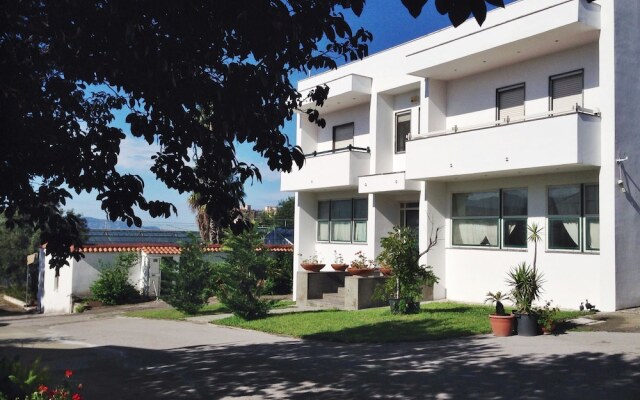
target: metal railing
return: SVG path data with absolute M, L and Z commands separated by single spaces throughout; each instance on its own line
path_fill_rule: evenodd
M 418 140 L 442 136 L 460 133 L 497 127 L 538 120 L 573 114 L 584 114 L 596 116 L 600 116 L 600 111 L 598 110 L 587 109 L 577 105 L 570 110 L 556 111 L 550 111 L 513 118 L 507 117 L 501 120 L 497 120 L 490 122 L 478 124 L 461 126 L 455 125 L 453 127 L 443 130 L 429 132 L 426 134 L 415 136 L 408 139 L 411 141 Z
M 322 151 L 316 151 L 306 154 L 305 153 L 305 157 L 314 157 L 318 156 L 338 153 L 345 152 L 360 152 L 369 153 L 371 152 L 370 147 L 363 148 L 361 147 L 356 147 L 352 145 L 348 145 L 347 147 Z

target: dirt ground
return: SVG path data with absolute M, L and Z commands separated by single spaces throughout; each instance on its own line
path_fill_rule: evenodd
M 583 331 L 595 331 L 618 332 L 627 332 L 640 333 L 640 308 L 631 308 L 633 309 L 622 310 L 615 312 L 600 312 L 588 317 L 601 322 L 597 324 L 581 326 L 578 330 Z

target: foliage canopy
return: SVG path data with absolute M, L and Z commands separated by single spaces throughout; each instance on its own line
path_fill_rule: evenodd
M 78 220 L 58 210 L 74 193 L 93 192 L 110 221 L 121 220 L 131 225 L 141 226 L 140 211 L 155 217 L 167 217 L 177 212 L 175 206 L 163 200 L 146 198 L 141 176 L 119 172 L 117 162 L 125 132 L 113 125 L 114 113 L 124 113 L 132 135 L 160 145 L 150 169 L 163 184 L 180 192 L 197 192 L 210 218 L 237 231 L 246 226 L 240 211 L 242 185 L 249 180 L 261 180 L 259 169 L 238 159 L 234 143 L 250 142 L 272 170 L 290 171 L 294 165 L 302 166 L 304 159 L 301 149 L 291 144 L 281 130 L 284 122 L 291 119 L 304 100 L 289 78 L 293 72 L 336 67 L 336 59 L 355 60 L 366 56 L 371 34 L 362 28 L 353 30 L 346 21 L 343 12 L 348 9 L 360 16 L 365 0 L 266 1 L 254 0 L 187 2 L 160 0 L 123 1 L 119 0 L 12 0 L 4 2 L 0 15 L 0 125 L 4 131 L 1 155 L 0 208 L 11 228 L 13 216 L 19 213 L 35 228 L 56 233 L 47 239 L 47 253 L 54 254 L 51 267 L 61 267 L 69 255 L 80 258 Z M 447 13 L 455 26 L 473 13 L 479 23 L 485 19 L 486 3 L 502 5 L 502 0 L 435 0 L 438 12 Z M 309 93 L 310 100 L 321 107 L 329 89 L 321 85 Z M 427 0 L 401 0 L 414 16 L 419 14 Z M 318 110 L 304 110 L 310 120 L 323 126 Z

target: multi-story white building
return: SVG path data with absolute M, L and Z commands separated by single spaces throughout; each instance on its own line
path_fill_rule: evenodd
M 360 250 L 372 258 L 380 252 L 380 239 L 396 224 L 418 227 L 423 247 L 436 226 L 442 241 L 425 256 L 424 263 L 432 265 L 440 280 L 434 290 L 434 297 L 481 303 L 487 291 L 506 290 L 505 273 L 517 263 L 533 261 L 533 244 L 526 241 L 526 224 L 537 223 L 544 228 L 536 262 L 545 275 L 544 296 L 565 308 L 575 308 L 586 299 L 606 311 L 640 305 L 640 206 L 640 2 L 634 0 L 521 0 L 489 13 L 481 28 L 471 20 L 459 27 L 442 30 L 299 82 L 299 90 L 303 93 L 319 85 L 329 85 L 329 97 L 320 111 L 327 124 L 323 129 L 308 121 L 304 114 L 298 117 L 296 140 L 307 155 L 303 169 L 282 176 L 281 190 L 296 192 L 295 264 L 315 252 L 330 263 L 336 250 L 348 261 Z

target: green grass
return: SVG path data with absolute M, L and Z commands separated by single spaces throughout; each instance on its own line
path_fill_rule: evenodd
M 173 308 L 166 308 L 164 309 L 155 309 L 131 311 L 123 314 L 128 317 L 134 317 L 152 319 L 182 320 L 191 316 L 187 315 Z M 220 303 L 216 303 L 212 304 L 209 304 L 202 308 L 195 316 L 202 316 L 228 313 L 232 312 L 227 307 Z M 295 306 L 295 302 L 287 300 L 279 300 L 274 303 L 273 308 L 283 308 Z
M 450 302 L 436 302 L 422 305 L 421 313 L 410 315 L 392 315 L 388 307 L 377 308 L 358 311 L 346 311 L 334 310 L 275 314 L 259 320 L 245 321 L 235 316 L 213 321 L 213 324 L 236 327 L 301 338 L 343 342 L 397 342 L 433 340 L 491 333 L 488 315 L 494 311 L 493 307 Z M 560 312 L 557 319 L 571 318 L 583 313 L 577 312 Z

